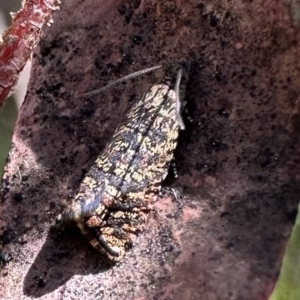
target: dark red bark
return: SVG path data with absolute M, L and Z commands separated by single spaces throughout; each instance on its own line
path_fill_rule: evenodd
M 42 28 L 44 24 L 52 21 L 52 11 L 59 9 L 59 0 L 25 0 L 22 9 L 13 15 L 13 24 L 3 33 L 3 43 L 0 43 L 0 105 L 1 107 L 17 81 L 19 76 L 31 54 L 34 47 L 38 42 L 42 32 Z

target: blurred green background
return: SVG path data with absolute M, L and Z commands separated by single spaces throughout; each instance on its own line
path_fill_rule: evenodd
M 2 177 L 4 165 L 10 148 L 11 143 L 11 139 L 14 127 L 17 117 L 19 109 L 25 96 L 30 73 L 31 61 L 29 61 L 26 65 L 20 77 L 17 85 L 15 88 L 15 92 L 6 102 L 0 109 L 0 178 Z M 9 12 L 17 12 L 21 7 L 21 0 L 0 0 L 0 22 L 1 42 L 2 40 L 2 32 L 11 25 L 12 20 Z

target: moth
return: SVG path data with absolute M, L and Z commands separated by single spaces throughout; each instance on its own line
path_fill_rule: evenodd
M 132 245 L 133 241 L 132 237 L 144 229 L 152 205 L 155 201 L 161 189 L 161 185 L 168 173 L 168 169 L 175 150 L 180 129 L 184 129 L 184 124 L 181 115 L 181 99 L 184 95 L 185 87 L 187 83 L 190 63 L 181 63 L 175 66 L 164 67 L 165 75 L 149 88 L 127 113 L 124 120 L 115 132 L 111 140 L 106 146 L 104 150 L 97 158 L 80 185 L 79 190 L 73 201 L 56 219 L 56 224 L 75 224 L 87 238 L 92 246 L 113 261 L 120 261 L 126 252 Z M 99 92 L 94 91 L 83 95 L 88 96 Z M 133 77 L 129 74 L 126 78 Z

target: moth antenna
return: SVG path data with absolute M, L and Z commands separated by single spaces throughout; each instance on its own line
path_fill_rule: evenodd
M 82 97 L 84 98 L 93 96 L 103 92 L 104 91 L 119 83 L 124 82 L 133 78 L 146 74 L 158 69 L 163 68 L 163 65 L 156 65 L 158 66 L 153 66 L 153 67 L 142 70 L 132 73 L 114 81 L 115 82 L 110 83 L 107 85 L 99 89 L 89 92 L 78 95 L 78 97 Z
M 176 103 L 175 110 L 176 108 L 176 114 L 180 129 L 183 130 L 185 129 L 185 127 L 181 114 L 181 109 L 180 92 L 180 86 L 182 75 L 182 68 L 180 68 L 177 74 L 177 76 L 175 85 Z

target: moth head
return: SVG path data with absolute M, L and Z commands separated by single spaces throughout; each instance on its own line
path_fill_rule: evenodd
M 88 193 L 82 194 L 77 195 L 73 201 L 69 206 L 65 208 L 63 212 L 56 217 L 55 222 L 55 227 L 61 227 L 65 224 L 68 225 L 72 225 L 87 218 L 91 217 L 102 202 L 105 186 L 105 182 L 102 182 L 96 190 L 89 190 Z
M 72 225 L 73 222 L 74 224 L 73 223 L 74 226 L 76 221 L 74 217 L 74 212 L 70 209 L 65 209 L 63 212 L 56 217 L 54 226 L 59 229 L 63 230 L 65 225 Z

